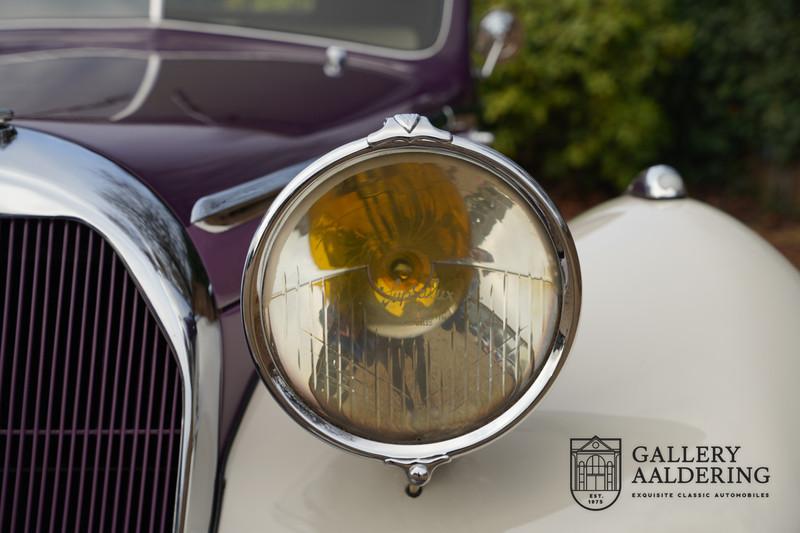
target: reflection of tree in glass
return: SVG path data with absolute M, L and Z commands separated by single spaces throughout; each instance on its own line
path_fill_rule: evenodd
M 496 224 L 502 221 L 506 213 L 513 205 L 512 201 L 496 188 L 488 184 L 479 186 L 477 192 L 468 195 L 464 198 L 470 217 L 471 231 L 473 247 L 479 248 Z M 484 257 L 476 257 L 476 259 L 483 261 Z

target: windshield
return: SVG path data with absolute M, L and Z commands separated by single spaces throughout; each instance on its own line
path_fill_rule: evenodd
M 269 30 L 329 38 L 404 50 L 419 50 L 431 47 L 436 41 L 441 28 L 446 0 L 408 0 L 389 2 L 370 0 L 163 0 L 163 18 L 166 22 L 175 21 L 206 23 L 262 30 Z M 150 11 L 149 1 L 144 0 L 5 0 L 0 19 L 44 19 L 147 18 Z

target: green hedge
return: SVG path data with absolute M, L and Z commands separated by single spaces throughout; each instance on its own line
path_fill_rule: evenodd
M 473 6 L 476 21 L 488 8 L 504 6 L 515 12 L 525 29 L 524 45 L 519 56 L 498 67 L 493 76 L 480 84 L 483 123 L 496 133 L 496 147 L 514 157 L 544 181 L 561 181 L 611 189 L 622 189 L 639 169 L 656 162 L 673 162 L 691 182 L 723 180 L 746 173 L 747 162 L 755 157 L 784 164 L 800 158 L 800 32 L 797 2 L 776 0 L 697 2 L 689 0 L 506 0 L 502 2 L 479 0 Z
M 714 185 L 753 186 L 751 175 L 763 166 L 785 166 L 800 160 L 800 4 L 794 0 L 733 0 L 711 2 L 679 1 L 679 13 L 696 27 L 692 51 L 675 71 L 673 82 L 674 91 L 664 104 L 678 133 L 673 138 L 668 156 L 689 173 Z

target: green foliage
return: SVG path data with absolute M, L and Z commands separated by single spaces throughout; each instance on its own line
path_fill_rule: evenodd
M 525 32 L 524 44 L 519 55 L 507 63 L 499 66 L 491 78 L 483 82 L 480 88 L 483 106 L 483 119 L 496 135 L 496 147 L 512 156 L 543 180 L 576 179 L 622 188 L 638 170 L 656 161 L 671 138 L 670 122 L 661 103 L 674 66 L 690 49 L 693 37 L 692 24 L 676 21 L 669 0 L 508 0 L 503 4 L 518 16 Z M 474 7 L 477 16 L 498 3 L 481 0 Z
M 782 166 L 800 159 L 800 4 L 795 0 L 734 0 L 699 2 L 692 0 L 677 0 L 679 15 L 697 28 L 693 50 L 676 70 L 672 85 L 675 91 L 664 101 L 674 125 L 683 134 L 675 137 L 670 158 L 691 174 L 703 176 L 705 181 L 730 185 L 730 180 L 752 173 L 753 163 Z
M 480 84 L 484 123 L 498 134 L 496 147 L 517 159 L 541 179 L 583 183 L 596 188 L 621 188 L 643 167 L 656 162 L 673 163 L 691 183 L 730 190 L 753 190 L 770 184 L 756 184 L 755 176 L 771 169 L 794 169 L 800 161 L 800 4 L 795 0 L 656 0 L 644 2 L 640 0 L 477 0 L 473 8 L 477 19 L 490 7 L 505 6 L 516 13 L 526 31 L 520 55 L 498 68 L 493 76 Z

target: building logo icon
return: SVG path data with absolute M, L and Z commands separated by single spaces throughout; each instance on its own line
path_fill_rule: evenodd
M 620 488 L 622 463 L 621 456 L 621 438 L 601 438 L 595 436 L 591 438 L 570 439 L 571 455 L 570 460 L 571 492 L 576 502 L 587 510 L 598 511 L 609 507 L 618 499 Z

